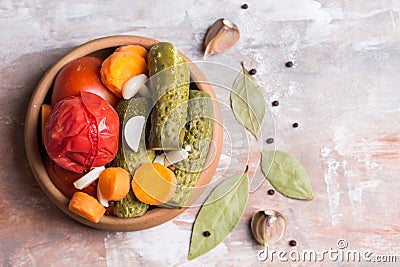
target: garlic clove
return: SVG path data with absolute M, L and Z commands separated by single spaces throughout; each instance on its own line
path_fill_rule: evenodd
M 188 157 L 189 153 L 184 149 L 180 149 L 182 150 L 172 151 L 171 151 L 165 154 L 166 157 L 165 162 L 165 166 L 167 166 L 167 167 L 181 161 L 186 159 Z
M 263 211 L 260 211 L 255 214 L 252 219 L 251 224 L 251 228 L 253 235 L 259 244 L 263 246 L 270 246 L 279 241 L 283 237 L 286 227 L 286 219 L 281 213 L 274 210 L 267 210 Z
M 240 37 L 240 33 L 238 27 L 228 19 L 219 19 L 210 27 L 206 35 L 205 42 L 205 51 L 204 58 L 206 58 L 210 55 L 224 52 L 230 48 L 238 41 Z
M 80 190 L 86 187 L 96 180 L 97 180 L 100 174 L 106 168 L 103 166 L 99 166 L 101 167 L 96 167 L 94 168 L 89 172 L 74 182 L 73 184 L 75 188 Z
M 143 116 L 136 116 L 131 118 L 130 118 L 126 124 L 124 130 L 124 136 L 125 140 L 128 145 L 133 151 L 137 152 L 139 147 L 140 142 L 142 133 L 145 123 L 145 117 Z
M 148 98 L 150 98 L 151 100 L 152 96 L 150 89 L 145 85 L 147 84 L 143 84 L 139 89 L 138 94 L 143 97 Z
M 185 149 L 181 149 L 181 150 L 174 151 L 170 151 L 166 153 L 158 155 L 157 155 L 153 161 L 153 163 L 159 163 L 167 167 L 168 167 L 187 158 L 189 154 Z
M 103 205 L 105 207 L 109 207 L 109 205 L 108 200 L 104 198 L 101 192 L 99 184 L 97 184 L 97 196 L 99 203 Z
M 165 154 L 159 154 L 161 155 L 157 155 L 153 161 L 153 163 L 157 163 L 161 164 L 165 166 L 165 162 L 166 158 Z
M 131 78 L 126 82 L 124 84 L 122 88 L 122 95 L 124 99 L 129 99 L 135 96 L 140 90 L 147 80 L 147 76 L 145 74 L 141 74 Z

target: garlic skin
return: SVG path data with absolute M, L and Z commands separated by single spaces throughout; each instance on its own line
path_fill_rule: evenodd
M 238 41 L 240 37 L 240 33 L 238 27 L 233 23 L 230 20 L 221 18 L 215 22 L 209 29 L 206 35 L 205 42 L 204 41 L 205 47 L 205 51 L 204 58 L 206 58 L 210 55 L 224 52 L 230 48 Z
M 255 214 L 254 215 L 251 222 L 251 230 L 255 238 L 259 244 L 265 247 L 270 246 L 279 241 L 283 237 L 286 227 L 286 219 L 281 213 L 274 210 L 267 210 L 263 211 L 260 211 Z

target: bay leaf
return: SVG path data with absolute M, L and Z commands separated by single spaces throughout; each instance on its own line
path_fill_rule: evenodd
M 234 229 L 240 220 L 245 210 L 249 194 L 248 176 L 246 172 L 229 178 L 220 183 L 211 193 L 200 210 L 195 220 L 191 237 L 191 241 L 188 259 L 190 260 L 202 255 L 210 251 L 225 239 L 228 234 Z
M 261 90 L 257 84 L 254 77 L 247 71 L 242 62 L 242 70 L 236 78 L 234 82 L 230 96 L 231 101 L 231 105 L 236 118 L 243 126 L 251 132 L 256 139 L 258 139 L 258 135 L 261 123 L 264 117 L 265 113 L 265 109 L 266 105 L 264 97 Z
M 282 194 L 290 198 L 305 200 L 313 200 L 313 195 L 310 180 L 306 170 L 300 162 L 293 156 L 285 152 L 276 150 L 277 151 L 263 151 L 261 159 L 261 167 L 264 174 L 274 188 Z

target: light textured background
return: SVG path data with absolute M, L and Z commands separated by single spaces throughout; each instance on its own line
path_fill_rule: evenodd
M 130 265 L 161 266 L 171 265 L 250 266 L 260 265 L 255 254 L 260 248 L 252 238 L 249 229 L 249 220 L 257 210 L 272 208 L 281 211 L 287 217 L 287 231 L 282 241 L 272 248 L 290 251 L 288 240 L 298 240 L 297 250 L 337 248 L 336 243 L 339 238 L 346 238 L 350 249 L 369 250 L 375 254 L 400 255 L 400 184 L 399 180 L 400 146 L 400 0 L 282 0 L 248 1 L 249 7 L 246 11 L 239 7 L 247 1 L 189 1 L 185 0 L 149 1 L 72 0 L 68 1 L 38 0 L 34 1 L 0 0 L 0 7 L 0 159 L 0 265 L 10 266 L 126 266 Z M 250 68 L 257 68 L 256 79 L 262 87 L 269 107 L 263 126 L 263 137 L 256 141 L 238 125 L 227 106 L 223 106 L 224 121 L 231 138 L 226 138 L 216 181 L 244 169 L 248 158 L 253 181 L 260 181 L 262 176 L 258 167 L 260 150 L 274 147 L 292 153 L 304 164 L 311 177 L 315 198 L 312 202 L 293 201 L 278 194 L 269 197 L 266 192 L 271 188 L 267 181 L 251 194 L 245 214 L 240 223 L 224 242 L 211 252 L 191 262 L 187 262 L 190 233 L 197 209 L 189 209 L 171 222 L 146 231 L 126 233 L 108 233 L 90 229 L 77 223 L 60 212 L 42 193 L 27 165 L 23 142 L 23 127 L 27 104 L 36 84 L 47 68 L 75 46 L 97 37 L 119 34 L 141 35 L 172 42 L 184 53 L 194 60 L 202 60 L 202 40 L 207 29 L 215 20 L 222 17 L 228 18 L 237 24 L 241 31 L 241 40 L 226 53 L 210 57 L 207 61 L 221 63 L 238 70 L 242 61 Z M 229 91 L 215 87 L 221 102 L 229 104 Z M 275 145 L 266 145 L 265 138 L 275 136 Z M 289 69 L 283 66 L 288 59 L 294 61 L 294 67 Z M 344 263 L 327 261 L 315 265 L 340 265 Z M 280 106 L 272 109 L 269 103 L 279 99 Z M 299 122 L 299 128 L 291 128 L 292 122 Z M 211 67 L 203 70 L 213 76 Z M 308 266 L 305 262 L 290 264 Z

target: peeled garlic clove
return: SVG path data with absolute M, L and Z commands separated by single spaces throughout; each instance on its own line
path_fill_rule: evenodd
M 104 198 L 101 192 L 99 184 L 97 184 L 97 196 L 99 203 L 103 205 L 104 207 L 108 207 L 109 205 L 108 200 Z
M 180 149 L 182 150 L 172 151 L 166 153 L 165 166 L 167 166 L 167 167 L 183 160 L 187 158 L 188 156 L 188 151 L 184 150 L 186 149 Z
M 281 213 L 274 210 L 267 210 L 263 211 L 260 211 L 255 214 L 252 219 L 251 224 L 251 229 L 254 236 L 258 243 L 263 246 L 270 246 L 277 242 L 282 238 L 286 228 L 286 220 Z
M 161 155 L 157 155 L 153 161 L 153 163 L 157 163 L 161 164 L 165 166 L 165 161 L 166 159 L 165 154 L 159 154 Z
M 96 167 L 86 174 L 74 182 L 73 184 L 75 188 L 80 190 L 86 187 L 96 180 L 97 180 L 100 174 L 106 168 L 103 166 L 99 167 Z
M 145 117 L 143 116 L 136 116 L 131 118 L 130 118 L 126 124 L 124 130 L 124 136 L 125 140 L 128 145 L 133 151 L 137 152 L 139 147 L 140 142 L 143 128 L 145 124 Z
M 219 19 L 211 26 L 206 35 L 205 42 L 205 51 L 204 58 L 206 58 L 210 55 L 224 52 L 230 48 L 238 41 L 240 37 L 240 33 L 238 27 L 233 23 L 227 19 Z
M 143 97 L 148 98 L 150 98 L 151 100 L 152 96 L 151 91 L 149 89 L 144 83 L 139 89 L 138 94 Z
M 126 82 L 125 83 L 122 88 L 122 95 L 124 99 L 129 99 L 135 96 L 147 80 L 147 76 L 145 74 L 141 74 L 131 78 Z

